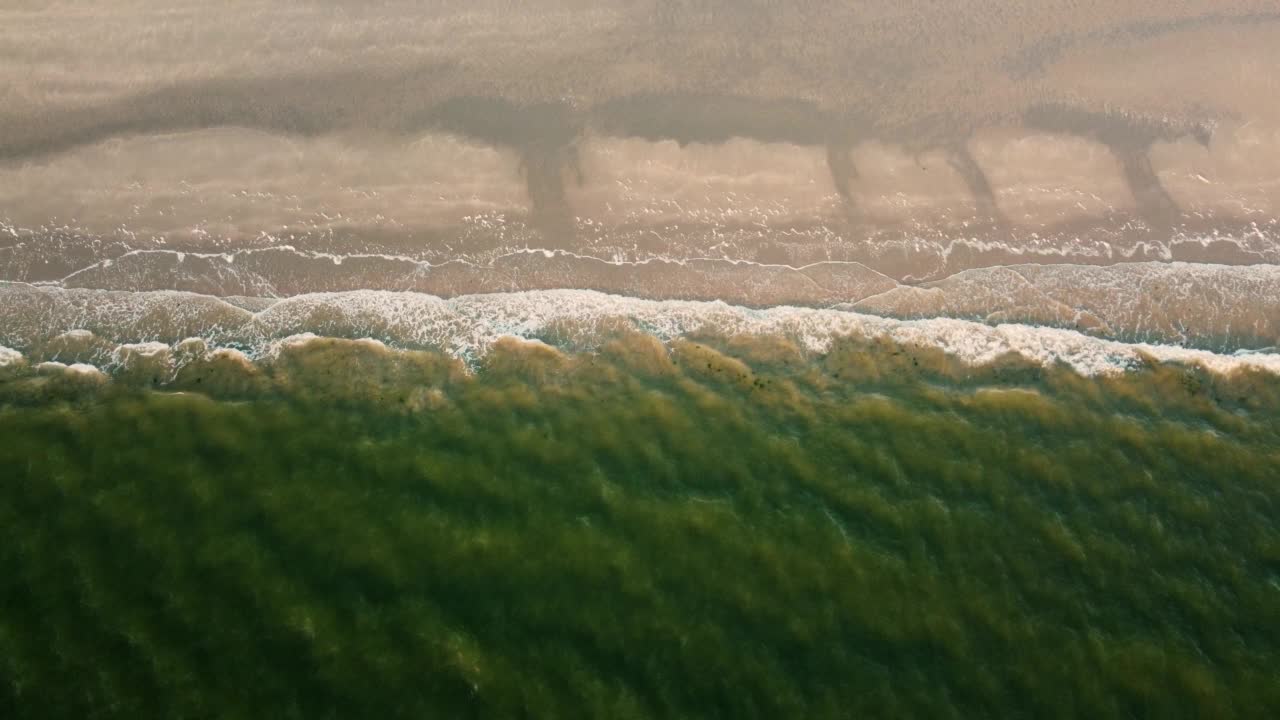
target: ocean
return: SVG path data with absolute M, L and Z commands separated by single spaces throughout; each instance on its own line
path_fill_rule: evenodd
M 91 366 L 10 359 L 0 391 L 0 462 L 5 467 L 1 625 L 7 716 L 610 716 L 1249 716 L 1280 701 L 1270 661 L 1280 649 L 1280 537 L 1274 512 L 1280 463 L 1280 386 L 1274 371 L 1238 359 L 1228 372 L 1136 354 L 1131 368 L 1094 375 L 1012 353 L 973 366 L 946 352 L 885 338 L 839 339 L 819 354 L 777 335 L 733 333 L 664 342 L 636 330 L 616 332 L 593 351 L 563 351 L 542 342 L 498 340 L 473 367 L 439 351 L 395 350 L 374 341 L 295 336 L 258 360 L 195 343 L 121 350 L 109 378 Z

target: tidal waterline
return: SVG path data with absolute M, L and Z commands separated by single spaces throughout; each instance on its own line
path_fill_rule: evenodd
M 1267 716 L 1280 707 L 1280 532 L 1274 511 L 1280 494 L 1280 380 L 1266 371 L 1242 368 L 1226 373 L 1153 360 L 1138 369 L 1090 377 L 1012 357 L 972 367 L 943 352 L 889 341 L 844 340 L 818 355 L 766 336 L 710 336 L 664 342 L 623 332 L 593 352 L 565 353 L 540 343 L 502 340 L 473 367 L 432 351 L 395 351 L 368 341 L 320 339 L 292 343 L 257 363 L 215 351 L 162 376 L 122 363 L 110 378 L 85 366 L 27 365 L 14 353 L 0 372 L 3 555 L 0 706 L 8 717 L 180 716 L 305 717 L 498 717 Z

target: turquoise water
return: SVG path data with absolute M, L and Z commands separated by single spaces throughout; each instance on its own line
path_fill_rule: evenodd
M 366 342 L 313 339 L 251 364 L 230 355 L 210 356 L 164 376 L 120 369 L 111 377 L 10 364 L 0 386 L 0 715 L 7 717 L 1186 717 L 1273 716 L 1280 707 L 1280 470 L 1280 378 L 1248 369 L 1226 374 L 1153 361 L 1128 373 L 1091 377 L 1015 359 L 973 368 L 943 353 L 889 343 L 844 341 L 817 355 L 762 336 L 663 342 L 626 333 L 594 352 L 568 354 L 540 344 L 501 342 L 471 369 L 439 353 L 394 351 Z

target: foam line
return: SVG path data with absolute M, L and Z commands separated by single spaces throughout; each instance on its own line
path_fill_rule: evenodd
M 754 309 L 718 302 L 647 300 L 583 290 L 554 290 L 460 296 L 448 299 L 428 294 L 380 291 L 307 294 L 284 299 L 254 313 L 213 298 L 187 293 L 123 293 L 0 285 L 8 311 L 0 342 L 20 348 L 73 329 L 87 329 L 115 343 L 176 343 L 189 335 L 206 338 L 210 346 L 240 348 L 253 358 L 271 355 L 283 341 L 296 342 L 311 336 L 376 339 L 396 348 L 434 348 L 468 361 L 480 358 L 502 338 L 540 339 L 573 351 L 591 351 L 623 327 L 645 332 L 663 341 L 700 334 L 780 336 L 814 353 L 824 353 L 838 338 L 888 339 L 901 344 L 937 348 L 975 367 L 993 362 L 1010 352 L 1046 366 L 1064 364 L 1085 375 L 1115 374 L 1144 365 L 1149 360 L 1194 364 L 1219 373 L 1252 367 L 1280 374 L 1280 354 L 1265 352 L 1229 355 L 1174 346 L 1104 340 L 1074 331 L 1008 323 L 995 325 L 952 319 L 897 320 L 842 310 L 789 307 Z M 156 346 L 140 346 L 150 353 L 160 352 Z

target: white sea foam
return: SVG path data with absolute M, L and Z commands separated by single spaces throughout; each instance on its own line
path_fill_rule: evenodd
M 117 354 L 130 354 L 148 358 L 155 358 L 171 351 L 169 344 L 158 342 L 145 342 L 143 343 L 133 343 L 121 345 L 117 350 Z
M 102 370 L 95 366 L 84 363 L 67 364 L 55 361 L 46 361 L 36 365 L 35 370 L 40 373 L 54 375 L 63 375 L 79 377 L 87 379 L 105 379 L 105 375 Z
M 7 347 L 0 346 L 0 368 L 15 366 L 25 361 L 25 359 L 22 353 Z
M 783 336 L 814 353 L 826 352 L 838 338 L 889 339 L 905 345 L 938 348 L 968 364 L 983 365 L 1011 353 L 1045 365 L 1064 364 L 1085 375 L 1112 374 L 1143 365 L 1147 358 L 1199 365 L 1218 373 L 1254 367 L 1280 373 L 1280 353 L 1223 354 L 1175 346 L 1125 343 L 1101 339 L 1073 331 L 1016 324 L 991 325 L 956 319 L 898 320 L 843 310 L 788 307 L 753 309 L 716 302 L 646 300 L 583 290 L 558 290 L 462 296 L 449 299 L 420 293 L 364 291 L 302 295 L 283 299 L 254 314 L 214 298 L 184 293 L 110 293 L 24 286 L 22 293 L 8 297 L 6 319 L 0 326 L 0 341 L 21 348 L 27 342 L 91 325 L 96 336 L 127 346 L 126 355 L 158 357 L 175 342 L 187 351 L 197 348 L 192 336 L 204 338 L 206 350 L 235 347 L 252 359 L 275 354 L 281 347 L 310 342 L 321 337 L 366 338 L 396 348 L 432 348 L 468 361 L 483 357 L 496 342 L 505 337 L 540 340 L 569 350 L 591 351 L 622 327 L 637 330 L 667 341 L 696 334 Z M 158 309 L 163 308 L 163 322 L 154 322 Z
M 989 363 L 1011 352 L 1044 365 L 1065 363 L 1084 375 L 1115 373 L 1143 364 L 1143 355 L 1166 361 L 1197 364 L 1221 373 L 1242 367 L 1260 367 L 1280 373 L 1280 354 L 1227 355 L 1173 346 L 1123 343 L 1099 339 L 1073 331 L 1013 324 L 990 325 L 954 319 L 895 320 L 844 311 L 786 307 L 757 310 L 715 302 L 641 300 L 588 291 L 566 290 L 467 296 L 447 300 L 427 295 L 365 291 L 354 293 L 301 296 L 282 301 L 254 318 L 263 331 L 298 330 L 306 318 L 326 317 L 333 326 L 345 325 L 349 335 L 371 334 L 389 338 L 393 343 L 444 348 L 461 358 L 477 357 L 503 336 L 567 338 L 575 346 L 588 348 L 619 321 L 666 341 L 696 333 L 783 335 L 815 353 L 825 352 L 838 337 L 887 338 L 905 344 L 936 347 L 974 366 Z

